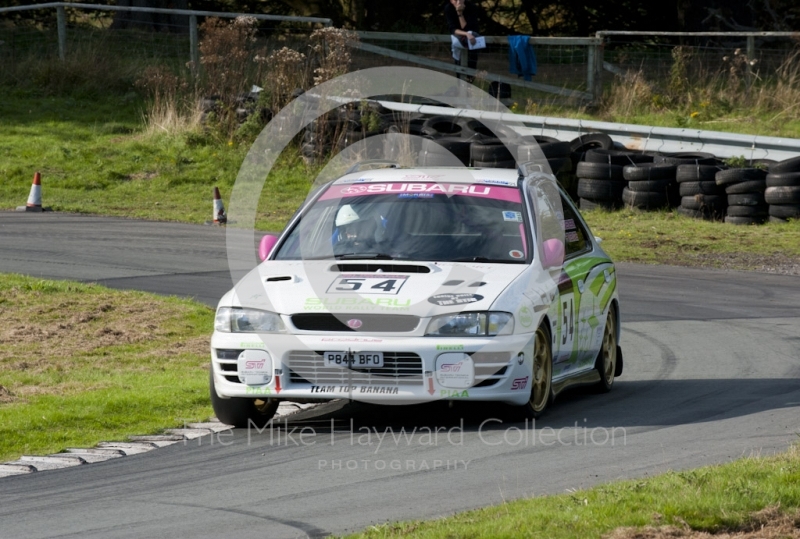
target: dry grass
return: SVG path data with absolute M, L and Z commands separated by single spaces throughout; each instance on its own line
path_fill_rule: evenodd
M 12 383 L 7 387 L 0 386 L 0 402 L 10 402 L 33 395 L 74 393 L 87 390 L 86 381 L 63 379 L 57 375 L 80 369 L 103 371 L 121 368 L 131 371 L 146 371 L 159 368 L 158 364 L 178 354 L 193 354 L 205 360 L 210 344 L 208 335 L 184 338 L 170 322 L 180 319 L 186 312 L 185 306 L 178 303 L 166 303 L 136 292 L 118 292 L 100 289 L 93 294 L 58 293 L 46 287 L 38 290 L 22 285 L 0 290 L 0 375 Z M 123 357 L 109 352 L 109 348 L 124 346 L 130 352 Z
M 800 511 L 792 515 L 783 514 L 778 506 L 771 506 L 764 509 L 752 515 L 750 522 L 740 530 L 733 530 L 714 534 L 702 531 L 692 530 L 687 524 L 681 527 L 671 526 L 622 527 L 602 537 L 606 539 L 774 539 L 800 539 Z
M 672 52 L 672 65 L 667 80 L 649 79 L 642 70 L 632 70 L 617 76 L 602 101 L 601 113 L 606 119 L 618 120 L 651 114 L 671 114 L 680 127 L 695 123 L 712 123 L 728 118 L 737 111 L 745 112 L 747 119 L 760 116 L 774 120 L 800 120 L 800 46 L 788 53 L 780 66 L 773 72 L 761 71 L 758 62 L 739 49 L 706 66 L 692 47 L 675 47 Z M 746 119 L 734 116 L 734 122 Z

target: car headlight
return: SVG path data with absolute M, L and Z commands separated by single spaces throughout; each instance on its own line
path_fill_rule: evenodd
M 271 312 L 253 309 L 220 307 L 217 311 L 215 319 L 215 330 L 222 332 L 247 333 L 281 333 L 285 332 L 285 327 L 279 315 Z
M 426 330 L 426 336 L 474 336 L 481 337 L 513 334 L 514 328 L 514 319 L 512 314 L 503 312 L 467 312 L 455 314 L 438 316 L 431 319 Z

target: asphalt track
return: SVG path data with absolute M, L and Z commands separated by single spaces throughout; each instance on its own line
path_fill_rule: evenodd
M 154 537 L 303 537 L 355 531 L 376 523 L 402 519 L 431 518 L 524 496 L 557 493 L 620 479 L 651 476 L 662 472 L 786 450 L 800 431 L 800 281 L 798 277 L 619 264 L 625 370 L 608 396 L 577 388 L 559 397 L 554 407 L 534 425 L 517 422 L 505 407 L 447 405 L 392 407 L 340 404 L 300 416 L 280 429 L 241 431 L 194 440 L 147 453 L 85 466 L 0 479 L 0 538 L 79 537 L 127 538 Z M 109 286 L 192 296 L 211 305 L 231 284 L 221 228 L 68 215 L 0 213 L 0 271 L 101 282 Z

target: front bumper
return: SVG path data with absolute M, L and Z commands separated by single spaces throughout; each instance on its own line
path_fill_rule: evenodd
M 329 335 L 241 334 L 214 332 L 211 343 L 212 367 L 217 394 L 222 398 L 239 397 L 308 400 L 349 399 L 375 403 L 408 403 L 450 400 L 497 401 L 520 405 L 528 401 L 530 394 L 533 342 L 533 333 L 487 338 L 389 337 L 366 334 L 355 336 Z M 325 366 L 322 354 L 327 351 L 383 352 L 384 367 L 369 369 Z M 263 380 L 245 377 L 242 356 L 246 349 L 251 357 L 267 357 L 269 373 Z M 450 371 L 456 368 L 460 369 L 456 374 Z

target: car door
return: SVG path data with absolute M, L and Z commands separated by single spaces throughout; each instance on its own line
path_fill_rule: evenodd
M 564 218 L 565 259 L 564 272 L 573 286 L 569 304 L 564 306 L 567 301 L 562 297 L 564 316 L 574 317 L 574 327 L 570 326 L 569 330 L 574 330 L 574 335 L 569 335 L 573 345 L 571 357 L 577 371 L 591 369 L 599 349 L 600 339 L 605 321 L 601 298 L 605 297 L 610 275 L 609 271 L 613 271 L 613 267 L 607 259 L 593 256 L 593 241 L 588 229 L 567 197 L 561 193 Z
M 545 269 L 551 282 L 549 317 L 551 321 L 553 364 L 553 374 L 554 380 L 575 371 L 579 357 L 576 352 L 577 320 L 576 315 L 580 300 L 580 293 L 576 287 L 577 279 L 567 271 L 567 258 L 560 267 Z M 531 205 L 536 215 L 536 230 L 537 252 L 541 253 L 543 244 L 546 240 L 553 239 L 564 241 L 564 218 L 563 201 L 556 183 L 545 178 L 536 178 L 529 181 L 528 190 Z

